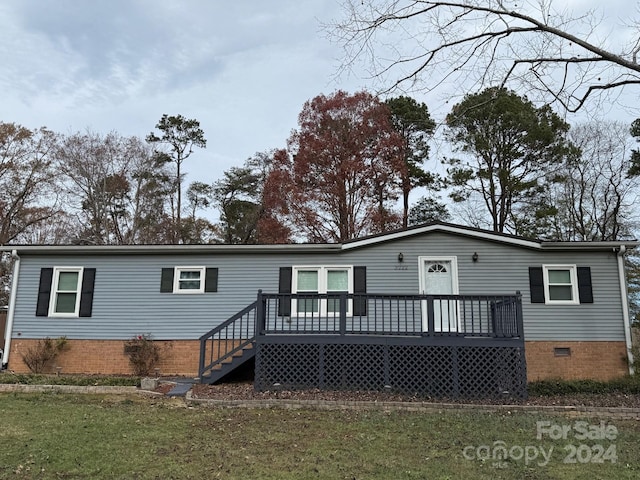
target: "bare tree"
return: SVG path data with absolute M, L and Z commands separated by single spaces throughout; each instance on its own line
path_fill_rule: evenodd
M 638 224 L 639 217 L 634 206 L 638 203 L 640 192 L 640 178 L 628 175 L 632 141 L 627 125 L 617 122 L 608 122 L 600 121 L 575 126 L 569 133 L 570 140 L 581 150 L 580 157 L 570 159 L 559 169 L 553 173 L 554 179 L 547 202 L 557 211 L 552 217 L 549 235 L 557 240 L 574 241 L 614 240 L 631 237 Z
M 81 227 L 76 217 L 62 210 L 58 210 L 55 215 L 48 221 L 39 223 L 29 228 L 16 238 L 16 243 L 31 245 L 67 245 L 73 243 L 76 239 L 76 233 Z
M 137 137 L 123 137 L 114 132 L 104 135 L 88 131 L 67 136 L 60 143 L 56 151 L 57 166 L 63 176 L 69 213 L 75 216 L 78 225 L 74 241 L 105 244 L 162 243 L 169 241 L 167 205 L 173 191 L 171 177 L 163 162 L 159 162 L 149 146 Z
M 372 69 L 372 75 L 391 85 L 388 90 L 407 84 L 432 89 L 445 82 L 468 85 L 471 91 L 497 85 L 517 90 L 519 86 L 526 86 L 527 95 L 535 101 L 534 91 L 547 103 L 557 102 L 570 112 L 578 111 L 589 98 L 599 93 L 619 91 L 623 86 L 640 84 L 640 65 L 636 59 L 640 50 L 640 21 L 631 20 L 614 31 L 604 31 L 597 11 L 591 10 L 576 13 L 550 0 L 460 0 L 440 1 L 418 0 L 392 0 L 376 1 L 344 0 L 345 14 L 343 19 L 327 26 L 330 35 L 343 45 L 345 51 L 344 68 L 348 68 L 357 61 L 365 60 Z
M 51 153 L 57 141 L 55 133 L 43 128 L 32 131 L 16 124 L 0 122 L 0 244 L 4 244 L 19 241 L 22 235 L 28 234 L 30 230 L 49 220 L 58 213 L 58 198 L 55 186 L 55 174 L 51 162 Z

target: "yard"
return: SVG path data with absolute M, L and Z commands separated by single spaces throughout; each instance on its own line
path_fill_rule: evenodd
M 0 478 L 103 478 L 144 479 L 148 478 L 303 479 L 307 478 L 356 479 L 465 479 L 634 479 L 640 477 L 640 423 L 632 421 L 614 421 L 520 414 L 469 414 L 453 413 L 431 414 L 404 412 L 253 409 L 187 408 L 181 400 L 152 399 L 135 396 L 33 394 L 0 394 Z M 497 459 L 492 455 L 506 452 L 507 459 Z

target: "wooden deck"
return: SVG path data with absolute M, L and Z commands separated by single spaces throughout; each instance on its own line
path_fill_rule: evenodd
M 256 301 L 216 328 L 201 337 L 200 378 L 205 382 L 213 383 L 255 356 L 255 387 L 261 390 L 285 386 L 289 388 L 354 389 L 388 389 L 445 397 L 471 397 L 506 394 L 518 397 L 526 396 L 526 373 L 521 296 L 517 293 L 512 295 L 431 295 L 339 294 L 275 294 L 258 292 Z

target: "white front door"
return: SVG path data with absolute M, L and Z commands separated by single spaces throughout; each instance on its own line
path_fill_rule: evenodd
M 457 262 L 455 257 L 420 257 L 421 293 L 429 295 L 447 295 L 458 294 L 457 275 Z M 436 332 L 453 332 L 457 331 L 457 320 L 458 314 L 457 301 L 448 299 L 440 299 L 436 298 L 433 305 L 434 315 L 434 328 Z M 423 327 L 425 331 L 428 330 L 428 322 L 426 301 L 423 310 Z

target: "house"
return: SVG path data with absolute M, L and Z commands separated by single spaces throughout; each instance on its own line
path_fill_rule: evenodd
M 131 372 L 123 344 L 136 335 L 149 334 L 164 347 L 159 369 L 162 374 L 196 376 L 212 383 L 249 359 L 255 359 L 255 387 L 263 389 L 278 385 L 330 388 L 385 388 L 432 393 L 443 396 L 500 394 L 526 395 L 526 381 L 549 378 L 610 379 L 628 374 L 631 341 L 623 253 L 638 244 L 634 241 L 590 242 L 540 241 L 445 223 L 435 223 L 336 244 L 249 245 L 9 246 L 15 259 L 3 364 L 15 372 L 26 372 L 21 355 L 41 338 L 66 336 L 70 348 L 55 361 L 63 373 L 127 374 Z

